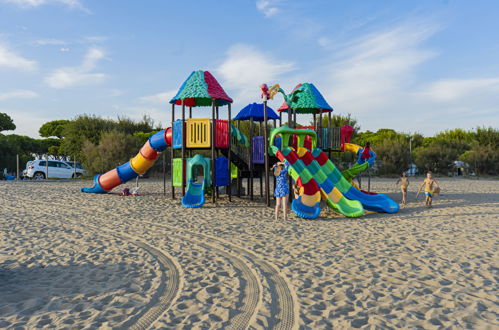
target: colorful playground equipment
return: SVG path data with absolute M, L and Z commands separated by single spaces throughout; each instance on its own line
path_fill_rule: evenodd
M 298 84 L 288 96 L 277 84 L 269 89 L 265 84 L 261 86 L 263 102 L 246 105 L 232 120 L 231 113 L 232 100 L 209 71 L 193 71 L 171 101 L 171 127 L 152 135 L 134 158 L 112 170 L 94 177 L 94 186 L 80 189 L 88 193 L 105 193 L 145 172 L 152 167 L 161 152 L 170 146 L 171 158 L 171 197 L 175 200 L 176 188 L 181 188 L 182 205 L 187 208 L 197 208 L 204 205 L 206 191 L 209 186 L 213 203 L 220 196 L 219 188 L 224 186 L 230 202 L 232 197 L 233 184 L 236 183 L 236 195 L 241 197 L 242 179 L 247 178 L 247 189 L 249 197 L 253 199 L 253 178 L 260 178 L 260 195 L 265 197 L 266 204 L 270 206 L 270 165 L 278 160 L 287 161 L 290 166 L 290 175 L 299 188 L 299 196 L 292 201 L 291 208 L 300 218 L 313 219 L 320 215 L 320 205 L 321 199 L 335 211 L 347 217 L 361 217 L 365 210 L 391 213 L 398 212 L 399 206 L 386 195 L 365 192 L 356 188 L 352 181 L 353 177 L 373 165 L 377 154 L 370 150 L 367 157 L 363 147 L 350 143 L 353 127 L 332 127 L 331 107 L 313 84 L 309 83 Z M 353 152 L 358 156 L 357 161 L 350 169 L 340 172 L 330 160 L 332 151 Z M 280 92 L 286 100 L 278 110 L 279 115 L 267 106 L 267 100 L 272 98 Z M 313 126 L 297 127 L 296 114 L 313 114 Z M 211 106 L 211 118 L 193 118 L 193 108 Z M 239 126 L 245 121 L 249 121 L 249 136 L 244 136 Z M 227 105 L 227 119 L 220 118 L 220 108 Z M 323 114 L 330 115 L 327 126 L 323 127 Z M 176 119 L 176 105 L 181 105 L 181 117 Z M 283 113 L 288 113 L 287 124 L 283 122 Z M 253 136 L 256 126 L 259 134 Z M 270 128 L 269 120 L 274 122 Z
M 139 175 L 143 174 L 152 167 L 161 152 L 171 145 L 172 135 L 171 128 L 167 128 L 151 136 L 141 149 L 137 155 L 128 162 L 118 167 L 103 174 L 99 174 L 94 177 L 94 185 L 91 187 L 85 187 L 81 188 L 81 191 L 87 193 L 106 193 L 116 187 L 133 179 Z
M 358 201 L 346 199 L 323 170 L 319 161 L 327 157 L 321 149 L 315 147 L 316 143 L 316 132 L 309 130 L 303 130 L 291 129 L 285 126 L 273 130 L 270 138 L 271 154 L 275 155 L 282 161 L 287 160 L 292 170 L 291 175 L 300 188 L 300 196 L 292 201 L 292 210 L 299 216 L 303 218 L 312 219 L 318 217 L 320 212 L 319 203 L 322 197 L 331 208 L 340 213 L 348 217 L 358 217 L 363 215 L 364 211 L 362 206 Z M 298 141 L 297 150 L 286 146 L 289 142 L 289 138 L 293 135 L 298 136 Z M 303 146 L 305 136 L 312 136 L 312 153 Z M 279 148 L 274 145 L 275 135 L 281 135 L 281 147 Z

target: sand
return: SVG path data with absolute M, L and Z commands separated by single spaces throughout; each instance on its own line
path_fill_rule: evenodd
M 215 207 L 210 202 L 200 209 L 184 209 L 179 202 L 162 197 L 162 181 L 141 180 L 142 197 L 119 197 L 118 190 L 106 195 L 81 194 L 78 188 L 91 182 L 0 182 L 0 327 L 113 328 L 279 328 L 283 329 L 360 328 L 442 328 L 499 328 L 499 257 L 499 180 L 441 179 L 442 195 L 436 198 L 433 209 L 423 208 L 422 198 L 415 202 L 415 182 L 409 188 L 409 204 L 395 215 L 370 213 L 361 218 L 349 219 L 324 209 L 320 219 L 309 221 L 292 216 L 286 221 L 273 219 L 273 210 L 259 203 L 237 198 L 230 204 L 225 196 Z M 399 202 L 400 198 L 394 180 L 374 179 L 371 185 L 372 190 L 388 193 Z

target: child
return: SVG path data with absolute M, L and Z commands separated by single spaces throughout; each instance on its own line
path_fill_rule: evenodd
M 289 192 L 288 179 L 287 181 L 288 164 L 283 162 L 279 162 L 271 168 L 274 170 L 274 174 L 276 178 L 276 185 L 274 195 L 276 197 L 275 216 L 275 220 L 278 221 L 278 215 L 281 204 L 284 216 L 284 220 L 287 220 L 287 201 Z
M 294 198 L 296 199 L 298 198 L 300 193 L 300 189 L 296 183 L 293 184 L 293 188 Z
M 370 152 L 370 142 L 368 142 L 366 143 L 361 156 L 362 162 L 363 163 L 365 163 L 363 162 L 371 157 Z
M 440 190 L 440 187 L 437 181 L 433 179 L 432 173 L 433 172 L 429 171 L 426 178 L 423 182 L 419 189 L 416 197 L 418 196 L 424 186 L 425 188 L 426 202 L 425 206 L 429 208 L 433 207 L 432 206 L 432 198 L 434 193 Z
M 409 178 L 408 178 L 406 173 L 404 172 L 402 172 L 400 177 L 399 178 L 396 183 L 396 185 L 400 183 L 400 185 L 402 193 L 402 204 L 405 205 L 406 205 L 407 201 L 407 190 L 409 183 Z

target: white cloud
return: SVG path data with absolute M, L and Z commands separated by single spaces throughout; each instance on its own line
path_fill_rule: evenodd
M 422 28 L 407 25 L 379 33 L 371 34 L 354 42 L 347 47 L 340 51 L 340 58 L 328 65 L 325 73 L 328 89 L 327 93 L 332 101 L 353 111 L 351 112 L 372 113 L 374 107 L 381 107 L 387 104 L 390 98 L 394 99 L 411 89 L 406 88 L 411 84 L 413 73 L 417 67 L 435 55 L 435 53 L 421 47 L 421 43 L 430 37 L 437 30 L 429 28 Z
M 0 101 L 4 101 L 10 99 L 28 99 L 35 98 L 39 96 L 36 92 L 28 90 L 12 90 L 14 91 L 0 93 Z
M 177 91 L 175 90 L 170 90 L 172 91 L 168 91 L 150 95 L 141 97 L 138 99 L 142 102 L 157 105 L 167 105 L 172 98 L 176 95 Z
M 319 37 L 317 41 L 320 46 L 322 47 L 326 47 L 330 46 L 332 42 L 331 39 L 330 39 L 326 37 Z
M 70 50 L 70 48 L 65 47 L 61 47 L 59 50 L 59 51 L 64 52 L 69 52 Z
M 279 12 L 279 8 L 277 6 L 277 1 L 269 0 L 260 0 L 256 1 L 256 8 L 261 12 L 267 17 L 269 17 L 273 16 Z
M 0 0 L 0 2 L 8 3 L 16 5 L 21 8 L 26 9 L 33 8 L 48 4 L 61 4 L 66 6 L 72 9 L 78 9 L 89 13 L 89 10 L 82 5 L 81 1 L 77 0 Z
M 36 40 L 34 43 L 35 45 L 40 46 L 54 45 L 58 46 L 62 45 L 66 45 L 67 43 L 66 41 L 58 39 L 51 38 L 49 39 L 44 39 Z
M 227 53 L 225 59 L 218 67 L 216 71 L 221 77 L 223 82 L 222 86 L 229 86 L 238 93 L 234 98 L 241 102 L 252 101 L 259 95 L 259 86 L 263 83 L 269 83 L 277 81 L 283 74 L 293 71 L 296 65 L 292 62 L 275 59 L 269 53 L 263 52 L 250 45 L 238 44 L 230 48 Z
M 107 78 L 107 75 L 103 73 L 97 73 L 91 72 L 95 69 L 97 62 L 104 58 L 105 54 L 102 50 L 95 48 L 90 48 L 83 60 L 81 65 L 76 67 L 65 67 L 57 69 L 44 79 L 45 81 L 50 87 L 59 89 L 82 85 L 89 85 L 101 83 Z
M 7 68 L 15 69 L 23 71 L 32 71 L 36 69 L 37 65 L 36 61 L 30 60 L 18 55 L 9 49 L 4 45 L 0 44 L 0 68 L 4 67 Z
M 442 80 L 432 83 L 422 91 L 422 96 L 426 96 L 436 101 L 445 102 L 459 101 L 463 99 L 468 98 L 473 95 L 490 93 L 495 94 L 499 93 L 499 78 L 484 78 L 482 79 L 452 79 Z
M 119 89 L 112 89 L 111 88 L 109 96 L 114 97 L 120 96 L 124 94 L 124 91 L 123 91 Z

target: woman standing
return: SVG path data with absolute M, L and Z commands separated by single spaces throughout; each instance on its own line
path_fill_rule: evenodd
M 279 162 L 273 166 L 271 170 L 274 170 L 274 175 L 276 178 L 276 185 L 274 195 L 276 197 L 275 216 L 275 220 L 278 220 L 279 209 L 282 204 L 282 208 L 284 216 L 284 220 L 287 220 L 287 202 L 289 193 L 289 189 L 287 177 L 288 168 L 289 166 L 287 162 Z

